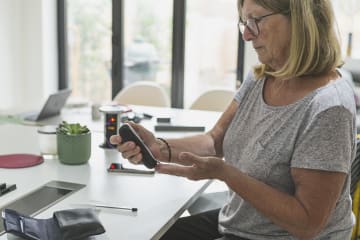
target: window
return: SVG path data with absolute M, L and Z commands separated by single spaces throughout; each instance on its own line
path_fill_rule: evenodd
M 173 1 L 169 0 L 128 0 L 124 2 L 124 80 L 124 86 L 128 85 L 137 81 L 156 81 L 165 88 L 170 96 L 171 80 L 171 75 L 172 23 L 172 11 Z
M 93 102 L 102 102 L 111 100 L 111 37 L 112 33 L 111 31 L 112 7 L 111 0 L 72 0 L 67 2 L 67 36 L 68 50 L 69 86 L 73 91 L 72 96 L 79 99 L 89 100 Z
M 336 0 L 332 0 L 336 18 L 339 28 L 343 54 L 353 58 L 360 58 L 360 41 L 358 40 L 360 37 L 360 28 L 358 23 L 360 20 L 360 0 L 348 0 L 344 1 Z
M 166 89 L 174 107 L 184 107 L 183 98 L 186 107 L 190 105 L 194 99 L 204 91 L 213 88 L 235 89 L 237 76 L 242 76 L 243 58 L 243 42 L 239 42 L 239 33 L 237 27 L 237 13 L 236 0 L 216 0 L 212 1 L 200 0 L 193 1 L 177 0 L 58 0 L 59 11 L 59 70 L 59 84 L 60 88 L 70 87 L 73 91 L 73 97 L 101 103 L 110 101 L 122 87 L 138 81 L 156 81 Z M 185 61 L 185 72 L 183 70 Z
M 238 42 L 239 34 L 237 26 L 237 21 L 238 17 L 236 0 L 214 0 L 209 2 L 208 0 L 198 0 L 196 1 L 188 1 L 186 17 L 185 68 L 185 91 L 184 104 L 186 108 L 200 95 L 205 91 L 214 88 L 218 88 L 235 90 L 236 84 L 236 72 L 237 64 Z

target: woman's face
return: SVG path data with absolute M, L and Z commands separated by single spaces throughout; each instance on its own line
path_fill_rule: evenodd
M 272 69 L 277 70 L 281 68 L 284 65 L 288 58 L 290 45 L 291 33 L 291 27 L 290 20 L 288 17 L 281 14 L 275 14 L 264 18 L 257 22 L 260 35 L 256 36 L 246 27 L 242 38 L 246 41 L 252 41 L 253 47 L 257 53 L 259 61 L 264 64 L 269 65 Z M 257 18 L 268 14 L 275 13 L 256 4 L 255 4 L 253 0 L 245 0 L 241 10 L 244 21 L 251 18 Z

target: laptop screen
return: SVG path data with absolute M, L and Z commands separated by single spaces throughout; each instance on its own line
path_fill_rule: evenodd
M 71 93 L 71 89 L 63 89 L 65 90 L 60 90 L 60 91 L 50 95 L 39 113 L 35 116 L 24 117 L 27 120 L 33 121 L 37 121 L 54 116 L 59 115 L 62 108 L 64 107 L 67 100 Z

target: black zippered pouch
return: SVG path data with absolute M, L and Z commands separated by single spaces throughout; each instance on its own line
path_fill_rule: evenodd
M 93 209 L 83 208 L 85 209 L 73 209 L 54 212 L 53 217 L 48 219 L 38 219 L 23 215 L 11 209 L 5 209 L 2 213 L 5 231 L 25 239 L 34 240 L 84 240 L 91 236 L 101 234 L 105 232 L 105 230 Z

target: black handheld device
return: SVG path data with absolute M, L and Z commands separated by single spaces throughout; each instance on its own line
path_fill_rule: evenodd
M 154 157 L 149 149 L 138 135 L 134 129 L 127 123 L 124 123 L 119 129 L 119 135 L 120 135 L 122 139 L 122 143 L 129 141 L 133 141 L 137 145 L 140 147 L 143 158 L 142 160 L 145 166 L 150 169 L 155 168 L 158 162 L 157 161 Z

